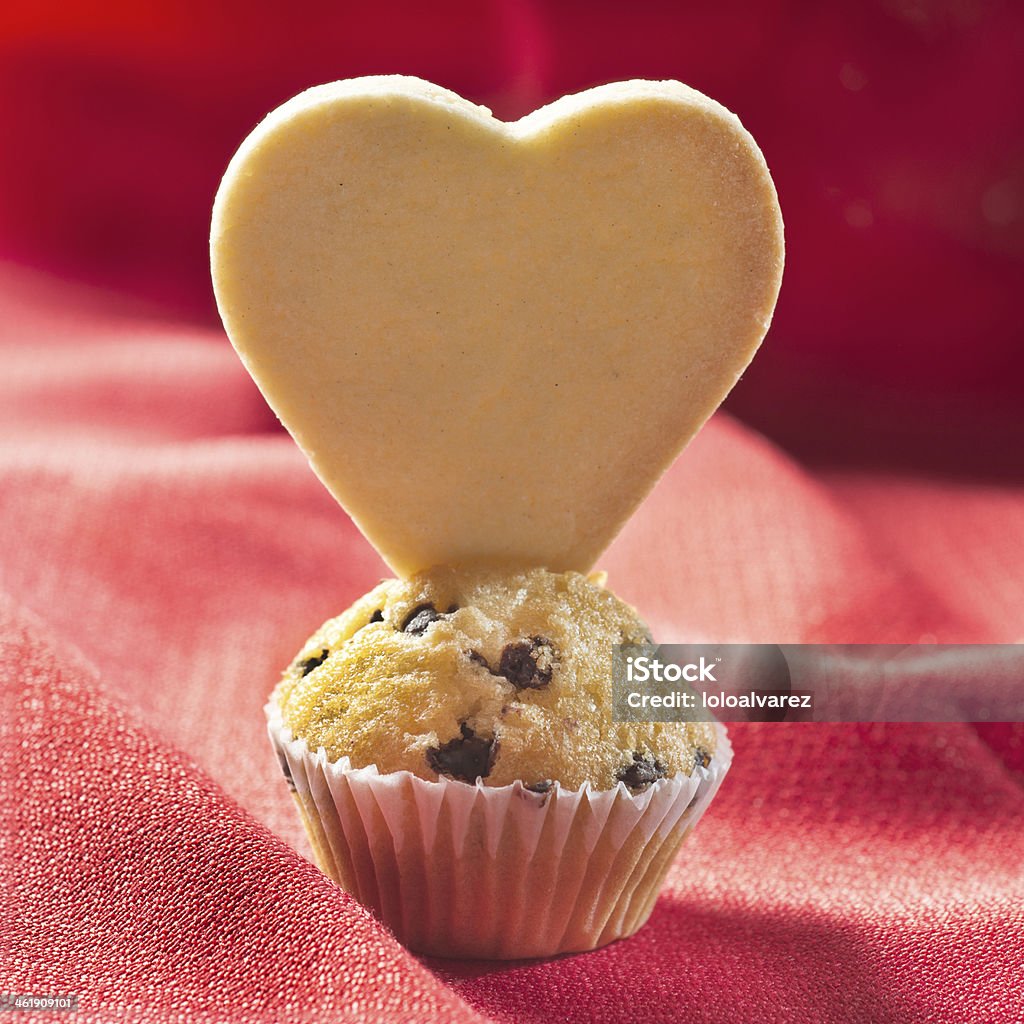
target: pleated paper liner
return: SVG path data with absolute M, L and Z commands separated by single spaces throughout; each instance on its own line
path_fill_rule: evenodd
M 346 758 L 330 763 L 323 748 L 313 753 L 284 726 L 276 703 L 266 707 L 270 738 L 294 787 L 293 793 L 320 867 L 382 920 L 411 950 L 436 956 L 503 959 L 538 957 L 593 949 L 635 933 L 649 918 L 665 875 L 681 845 L 707 807 L 731 764 L 732 752 L 724 727 L 718 725 L 718 746 L 708 768 L 696 767 L 692 775 L 661 779 L 634 796 L 622 783 L 610 790 L 553 788 L 543 795 L 528 791 L 519 782 L 498 788 L 449 780 L 427 781 L 404 771 L 381 775 L 374 766 L 353 769 Z

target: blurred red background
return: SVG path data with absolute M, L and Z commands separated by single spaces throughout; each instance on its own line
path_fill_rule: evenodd
M 910 466 L 973 475 L 1019 475 L 1024 447 L 1022 267 L 1024 263 L 1024 131 L 1019 55 L 1024 51 L 1024 7 L 987 0 L 876 0 L 855 4 L 774 2 L 697 5 L 570 0 L 360 4 L 138 3 L 120 0 L 102 5 L 15 3 L 0 13 L 0 116 L 6 145 L 0 168 L 0 256 L 122 291 L 169 317 L 216 323 L 208 272 L 207 237 L 212 196 L 234 148 L 265 112 L 308 85 L 360 74 L 402 72 L 435 80 L 511 120 L 565 92 L 624 77 L 676 77 L 732 107 L 759 141 L 776 181 L 787 228 L 787 270 L 775 323 L 763 351 L 729 401 L 730 409 L 806 461 Z

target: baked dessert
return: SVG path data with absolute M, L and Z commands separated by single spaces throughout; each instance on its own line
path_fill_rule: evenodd
M 385 580 L 338 617 L 324 624 L 305 644 L 274 693 L 284 724 L 315 751 L 322 747 L 331 761 L 346 757 L 355 768 L 374 764 L 380 772 L 406 771 L 434 782 L 440 777 L 497 787 L 518 782 L 539 793 L 552 787 L 612 789 L 620 782 L 635 793 L 667 775 L 690 774 L 695 761 L 707 766 L 715 752 L 716 732 L 710 723 L 616 723 L 604 712 L 611 705 L 612 649 L 614 644 L 650 642 L 649 631 L 636 612 L 603 587 L 576 573 L 555 574 L 541 569 L 510 573 L 439 568 L 402 580 Z
M 521 957 L 589 949 L 633 932 L 646 920 L 673 857 L 711 799 L 731 761 L 723 730 L 710 723 L 616 723 L 610 718 L 613 644 L 648 642 L 647 627 L 634 611 L 597 582 L 576 573 L 467 571 L 439 568 L 402 580 L 386 580 L 312 635 L 287 670 L 268 704 L 269 730 L 322 868 L 375 912 L 413 949 L 446 956 Z
M 625 82 L 566 97 L 512 124 L 429 82 L 397 76 L 334 83 L 306 91 L 267 116 L 233 157 L 216 199 L 210 240 L 215 291 L 229 337 L 251 374 L 324 483 L 396 573 L 307 641 L 267 704 L 270 733 L 322 867 L 418 951 L 453 956 L 520 957 L 589 949 L 630 934 L 646 921 L 668 865 L 718 787 L 732 756 L 723 728 L 699 723 L 617 724 L 611 718 L 611 646 L 647 637 L 638 615 L 588 574 L 619 528 L 735 383 L 768 329 L 783 270 L 782 221 L 761 151 L 731 112 L 678 82 Z
M 214 289 L 227 331 L 243 362 L 320 477 L 398 577 L 440 565 L 589 571 L 640 501 L 734 385 L 767 332 L 780 283 L 783 259 L 782 223 L 775 191 L 762 155 L 734 113 L 678 82 L 622 82 L 564 97 L 515 123 L 503 123 L 475 104 L 420 79 L 390 76 L 333 83 L 307 90 L 268 115 L 233 156 L 215 200 L 211 236 Z

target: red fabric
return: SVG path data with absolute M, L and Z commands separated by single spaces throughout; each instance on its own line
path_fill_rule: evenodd
M 762 144 L 779 185 L 790 255 L 778 316 L 767 344 L 729 406 L 776 440 L 718 414 L 642 508 L 604 560 L 613 588 L 642 609 L 659 636 L 778 642 L 1024 641 L 1023 308 L 1016 293 L 1023 255 L 1018 67 L 1024 12 L 1011 4 L 725 5 L 697 15 L 676 4 L 394 2 L 356 8 L 180 3 L 8 4 L 0 15 L 0 253 L 59 275 L 0 266 L 0 992 L 77 992 L 84 1020 L 429 1021 L 995 1021 L 1024 1021 L 1024 726 L 735 726 L 736 761 L 719 797 L 675 866 L 650 924 L 636 938 L 591 954 L 523 964 L 419 962 L 305 860 L 309 851 L 263 731 L 261 706 L 276 675 L 313 627 L 371 586 L 384 569 L 279 430 L 211 316 L 204 237 L 217 178 L 237 142 L 265 111 L 302 87 L 345 75 L 389 71 L 423 74 L 513 117 L 562 91 L 617 77 L 673 75 L 736 108 Z
M 276 675 L 312 627 L 373 584 L 383 567 L 313 477 L 289 438 L 267 429 L 260 398 L 217 331 L 170 327 L 102 310 L 100 300 L 7 268 L 0 287 L 7 338 L 0 395 L 0 522 L 4 597 L 0 766 L 5 845 L 0 990 L 77 992 L 88 1019 L 171 1020 L 174 1014 L 260 1020 L 598 1020 L 1019 1021 L 1024 1015 L 1024 800 L 1021 726 L 736 726 L 736 765 L 709 815 L 679 860 L 650 924 L 634 939 L 586 956 L 517 965 L 418 963 L 299 855 L 309 853 L 262 727 L 261 705 Z M 1012 640 L 1024 594 L 1022 489 L 808 474 L 784 454 L 722 415 L 713 421 L 628 527 L 604 561 L 618 590 L 646 611 L 661 636 L 704 635 L 759 641 Z

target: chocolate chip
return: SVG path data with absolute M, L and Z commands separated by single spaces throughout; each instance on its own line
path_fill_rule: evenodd
M 617 775 L 617 779 L 625 784 L 630 789 L 635 792 L 640 792 L 647 789 L 651 784 L 667 775 L 667 769 L 652 756 L 634 752 L 632 762 L 620 769 Z
M 712 759 L 711 755 L 702 748 L 696 747 L 694 754 L 694 759 L 695 765 L 706 769 L 710 764 Z
M 369 624 L 371 624 L 384 621 L 384 617 L 382 609 L 376 609 L 372 614 L 369 620 Z
M 531 792 L 542 794 L 549 792 L 553 788 L 554 784 L 553 780 L 547 779 L 538 782 L 526 785 L 523 788 Z
M 474 650 L 473 650 L 471 650 L 466 653 L 471 661 L 484 667 L 488 672 L 492 671 L 486 658 L 479 652 Z
M 445 616 L 438 612 L 432 603 L 426 603 L 417 606 L 407 616 L 402 626 L 402 631 L 414 635 L 423 635 L 429 626 Z
M 541 636 L 535 636 L 521 641 L 516 641 L 507 645 L 502 652 L 499 666 L 496 674 L 504 677 L 518 689 L 532 688 L 538 690 L 551 682 L 555 660 L 555 652 L 551 641 Z
M 465 722 L 461 724 L 461 735 L 436 748 L 429 749 L 426 753 L 426 759 L 429 767 L 437 773 L 463 782 L 472 783 L 489 775 L 497 755 L 497 740 L 477 736 Z
M 289 764 L 286 757 L 283 752 L 278 752 L 279 763 L 284 776 L 285 777 L 290 788 L 294 791 L 296 788 Z
M 301 676 L 304 677 L 322 664 L 329 657 L 329 649 L 323 648 L 320 655 L 307 658 L 303 660 L 299 663 L 301 670 Z

